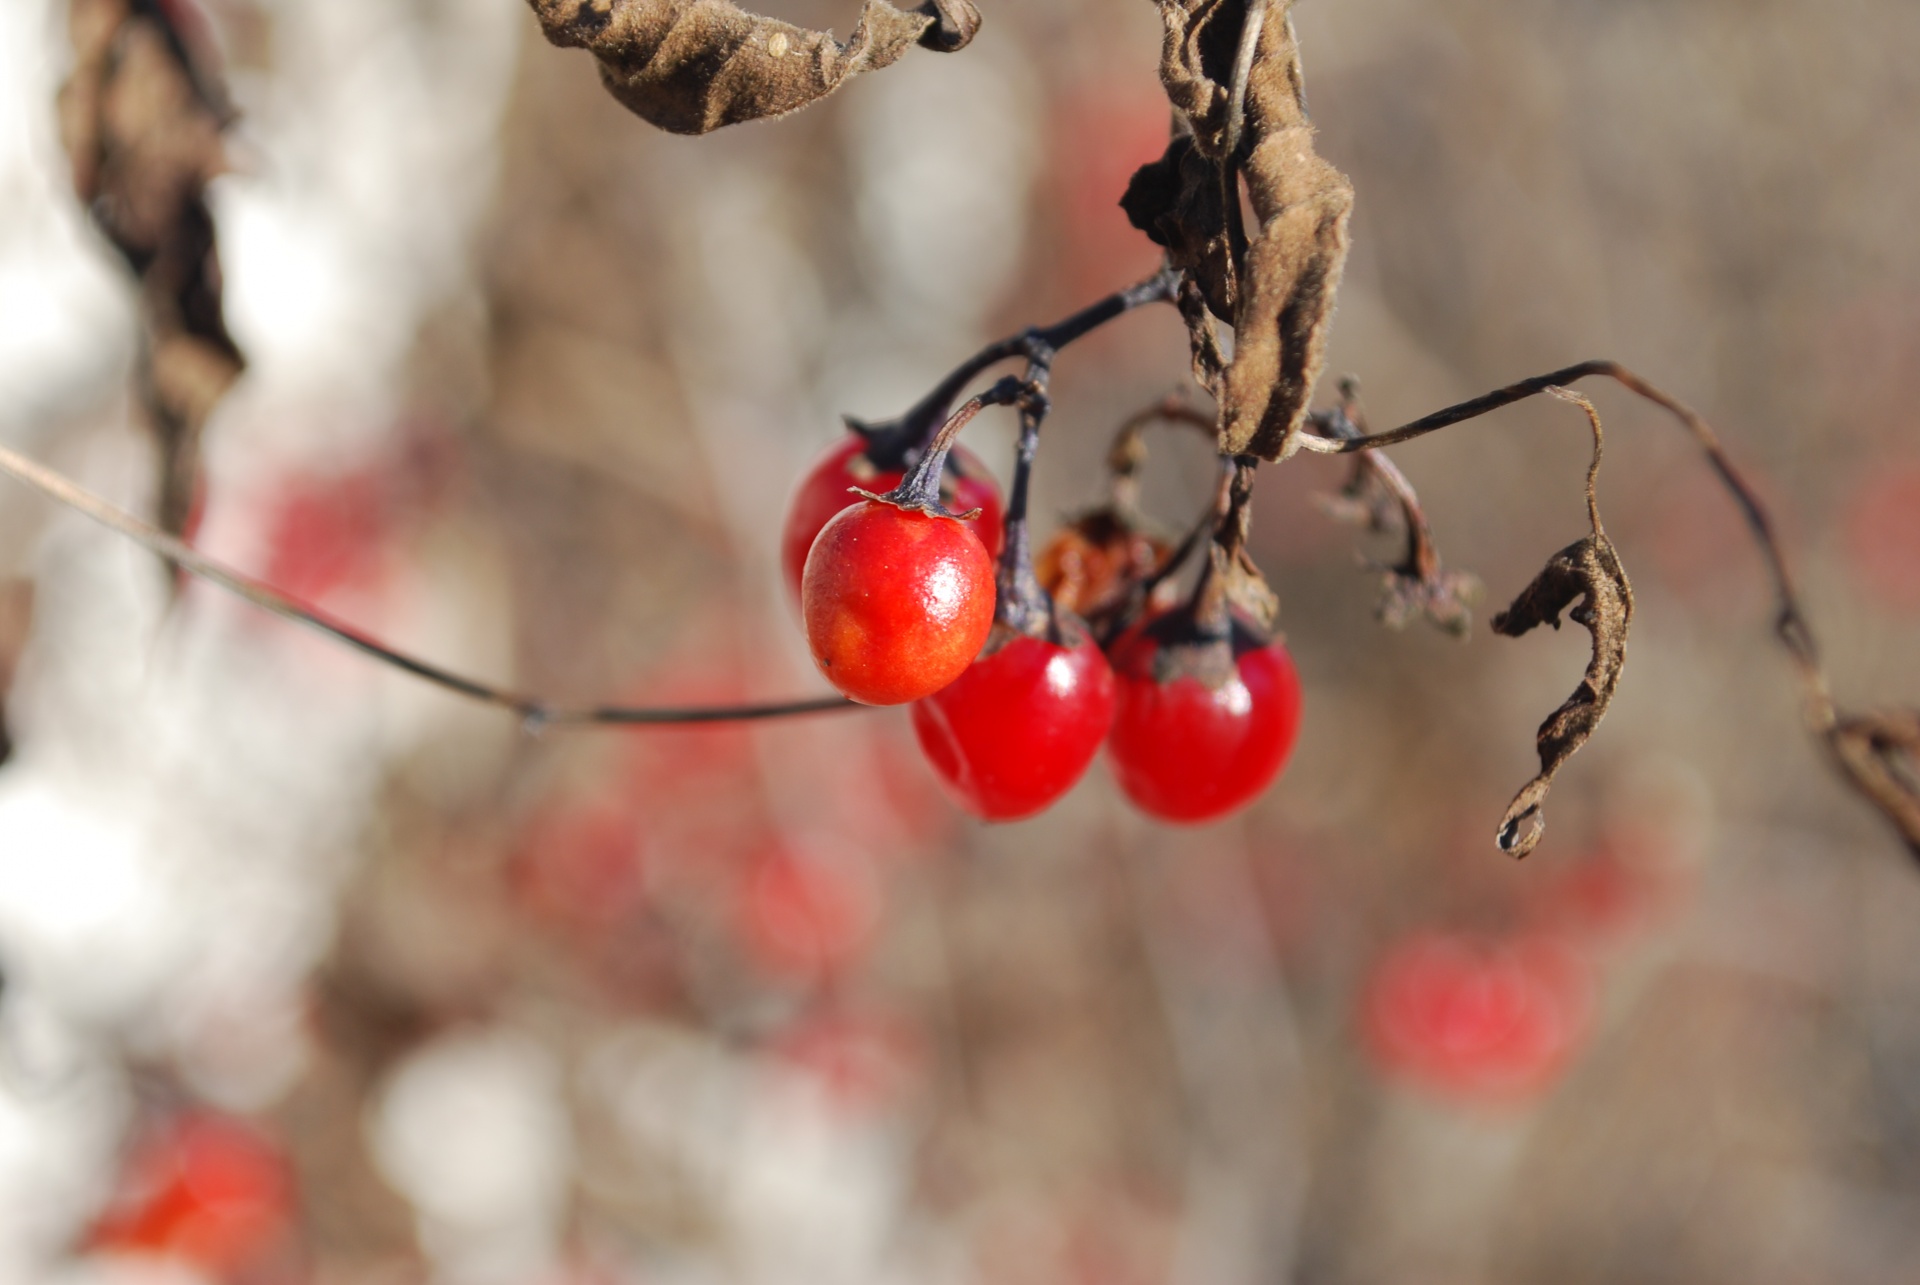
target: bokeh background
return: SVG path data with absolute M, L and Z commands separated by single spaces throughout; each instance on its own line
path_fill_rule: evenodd
M 704 730 L 529 732 L 194 585 L 177 600 L 147 555 L 11 486 L 0 497 L 0 658 L 11 747 L 0 791 L 0 1281 L 1240 1285 L 1244 1282 L 1889 1282 L 1920 1277 L 1920 874 L 1805 740 L 1756 561 L 1726 500 L 1675 426 L 1603 388 L 1610 445 L 1599 496 L 1639 596 L 1629 664 L 1614 712 L 1557 783 L 1543 848 L 1521 865 L 1493 850 L 1494 820 L 1533 767 L 1532 732 L 1585 664 L 1583 634 L 1494 639 L 1483 622 L 1583 527 L 1584 420 L 1565 405 L 1527 405 L 1400 449 L 1450 561 L 1486 584 L 1473 641 L 1380 629 L 1364 555 L 1391 555 L 1320 511 L 1343 468 L 1306 458 L 1262 475 L 1253 535 L 1307 689 L 1304 734 L 1284 778 L 1244 816 L 1189 830 L 1130 814 L 1101 768 L 1044 818 L 985 828 L 943 801 L 899 710 Z M 1165 136 L 1154 9 L 1142 0 L 997 3 L 963 55 L 915 54 L 796 117 L 692 140 L 658 135 L 603 94 L 586 54 L 549 49 L 518 0 L 200 0 L 240 117 L 215 197 L 229 324 L 252 365 L 210 425 L 202 546 L 424 656 L 561 700 L 722 700 L 815 691 L 774 554 L 786 490 L 850 414 L 891 415 L 978 344 L 1144 276 L 1156 259 L 1113 202 Z M 1354 178 L 1359 210 L 1331 351 L 1380 426 L 1579 358 L 1614 356 L 1705 411 L 1776 506 L 1846 704 L 1920 701 L 1920 10 L 1902 0 L 1300 0 L 1297 17 L 1322 151 Z M 138 334 L 131 284 L 72 196 L 51 107 L 71 56 L 58 0 L 0 4 L 0 437 L 133 507 L 149 496 L 155 460 L 128 382 Z M 1128 317 L 1061 358 L 1036 487 L 1043 525 L 1096 501 L 1111 428 L 1185 380 L 1182 330 L 1170 310 Z M 1202 444 L 1157 437 L 1148 503 L 1174 525 L 1198 511 L 1212 475 Z M 845 31 L 853 0 L 786 0 L 768 12 Z M 1011 425 L 985 416 L 968 436 L 1005 476 Z

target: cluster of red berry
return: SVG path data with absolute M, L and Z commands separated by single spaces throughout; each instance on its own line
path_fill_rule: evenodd
M 958 805 L 986 820 L 1014 820 L 1042 812 L 1077 783 L 1104 742 L 1120 788 L 1142 810 L 1165 821 L 1202 822 L 1223 816 L 1255 798 L 1282 769 L 1298 731 L 1299 681 L 1283 645 L 1200 589 L 1183 601 L 1164 591 L 1181 555 L 1108 507 L 1066 528 L 1035 561 L 1026 532 L 1025 498 L 1039 416 L 1024 405 L 1020 463 L 1008 504 L 976 457 L 951 445 L 954 433 L 984 402 L 978 398 L 962 407 L 932 440 L 904 453 L 870 433 L 854 432 L 829 451 L 799 483 L 784 526 L 782 558 L 816 664 L 838 691 L 865 705 L 913 704 L 913 724 L 927 759 Z

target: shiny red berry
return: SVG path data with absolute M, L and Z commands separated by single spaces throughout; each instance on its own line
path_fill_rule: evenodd
M 1295 741 L 1301 713 L 1301 688 L 1288 652 L 1277 642 L 1262 644 L 1236 628 L 1230 663 L 1222 642 L 1212 665 L 1199 663 L 1204 647 L 1182 642 L 1162 643 L 1151 624 L 1131 630 L 1114 645 L 1112 659 L 1118 683 L 1117 707 L 1109 742 L 1109 760 L 1123 792 L 1144 812 L 1167 821 L 1200 822 L 1216 819 L 1250 802 L 1278 775 Z
M 995 601 L 994 561 L 976 534 L 960 520 L 870 499 L 839 513 L 820 531 L 806 560 L 800 604 L 810 648 L 821 673 L 841 692 L 862 704 L 902 704 L 933 694 L 960 676 L 982 648 L 992 627 Z
M 883 494 L 900 484 L 904 475 L 901 469 L 880 469 L 866 457 L 867 441 L 851 432 L 829 449 L 799 482 L 790 501 L 782 532 L 781 549 L 782 568 L 791 591 L 798 597 L 807 555 L 816 536 L 831 518 L 861 500 L 849 488 Z M 966 520 L 992 557 L 998 556 L 1002 538 L 1002 499 L 998 488 L 986 467 L 971 453 L 956 445 L 949 455 L 942 488 L 942 500 L 955 514 L 980 509 L 979 516 Z
M 986 820 L 1015 820 L 1042 812 L 1080 779 L 1111 727 L 1116 685 L 1107 660 L 1087 632 L 1077 629 L 1067 645 L 1008 631 L 1006 641 L 979 656 L 956 681 L 913 706 L 913 725 L 923 750 L 949 794 L 962 808 Z

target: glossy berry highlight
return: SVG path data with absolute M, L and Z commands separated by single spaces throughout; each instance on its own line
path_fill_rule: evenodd
M 1261 643 L 1236 627 L 1229 664 L 1224 643 L 1163 642 L 1149 626 L 1135 628 L 1116 642 L 1112 657 L 1117 679 L 1117 707 L 1108 745 L 1110 763 L 1122 791 L 1142 811 L 1166 821 L 1196 823 L 1217 819 L 1249 803 L 1275 779 L 1288 758 L 1299 728 L 1302 692 L 1291 658 L 1280 643 Z M 1200 663 L 1208 645 L 1219 651 L 1212 666 Z
M 868 441 L 857 433 L 849 433 L 829 449 L 799 482 L 790 500 L 781 535 L 781 565 L 787 584 L 797 599 L 800 593 L 807 555 L 820 531 L 835 515 L 861 502 L 852 488 L 879 494 L 892 490 L 904 479 L 903 469 L 878 467 L 867 455 Z M 997 557 L 1002 544 L 1002 496 L 988 469 L 971 453 L 956 445 L 950 452 L 941 480 L 941 500 L 952 512 L 964 514 L 979 509 L 978 515 L 962 519 L 980 538 L 990 557 Z
M 1080 779 L 1109 731 L 1115 704 L 1115 680 L 1106 658 L 1085 631 L 1076 627 L 1064 643 L 1014 633 L 981 655 L 956 681 L 913 706 L 913 726 L 923 750 L 949 796 L 963 809 L 985 820 L 1006 821 L 1032 816 L 1050 806 Z
M 803 573 L 801 610 L 811 652 L 822 674 L 841 692 L 857 702 L 874 705 L 903 704 L 933 694 L 960 676 L 981 650 L 992 627 L 995 601 L 994 561 L 977 535 L 962 520 L 870 499 L 839 513 L 823 528 L 810 550 Z

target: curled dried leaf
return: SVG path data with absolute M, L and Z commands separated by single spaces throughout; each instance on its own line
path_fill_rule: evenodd
M 1852 786 L 1872 803 L 1894 826 L 1915 856 L 1920 858 L 1920 709 L 1841 717 L 1826 731 L 1826 740 L 1833 757 Z
M 981 22 L 972 0 L 935 0 L 910 13 L 881 0 L 866 0 L 851 36 L 842 44 L 829 34 L 743 11 L 728 0 L 529 0 L 550 43 L 588 49 L 597 59 L 604 84 L 616 99 L 647 122 L 674 133 L 702 134 L 727 125 L 785 115 L 827 96 L 853 75 L 890 65 L 916 43 L 945 52 L 964 47 Z
M 1623 669 L 1633 606 L 1630 584 L 1616 551 L 1601 528 L 1595 488 L 1603 446 L 1601 423 L 1591 401 L 1561 388 L 1549 388 L 1548 392 L 1585 408 L 1594 433 L 1594 450 L 1586 482 L 1590 535 L 1555 554 L 1542 571 L 1491 624 L 1495 632 L 1516 638 L 1543 624 L 1558 629 L 1562 611 L 1590 632 L 1593 654 L 1579 687 L 1541 725 L 1536 735 L 1541 771 L 1517 794 L 1504 815 L 1495 838 L 1500 849 L 1518 858 L 1530 854 L 1544 832 L 1543 806 L 1556 772 L 1589 739 L 1608 709 Z
M 1221 382 L 1221 451 L 1275 460 L 1293 453 L 1324 358 L 1325 336 L 1346 255 L 1353 192 L 1347 178 L 1315 153 L 1288 0 L 1159 0 L 1165 33 L 1160 77 L 1170 100 L 1192 128 L 1191 143 L 1175 142 L 1130 191 L 1129 217 L 1168 249 L 1170 260 L 1197 281 L 1211 312 L 1234 325 L 1235 352 Z M 1240 228 L 1240 177 L 1257 224 L 1251 231 Z
M 200 435 L 213 408 L 245 365 L 222 320 L 220 270 L 205 189 L 227 167 L 221 132 L 232 114 L 204 67 L 195 64 L 183 35 L 171 25 L 164 7 L 121 0 L 73 0 L 68 12 L 76 64 L 58 99 L 60 123 L 77 194 L 95 223 L 139 279 L 146 338 L 140 361 L 139 388 L 161 451 L 158 516 L 162 529 L 176 535 L 186 528 L 196 488 Z
M 1501 849 L 1516 857 L 1525 857 L 1537 844 L 1545 828 L 1541 811 L 1555 773 L 1585 743 L 1606 713 L 1623 668 L 1633 602 L 1629 583 L 1615 550 L 1603 533 L 1596 532 L 1555 554 L 1540 573 L 1491 624 L 1495 632 L 1515 638 L 1543 624 L 1558 628 L 1560 614 L 1578 599 L 1582 600 L 1566 614 L 1592 634 L 1594 652 L 1579 687 L 1542 723 L 1536 736 L 1541 770 L 1516 796 L 1503 817 L 1496 838 Z

